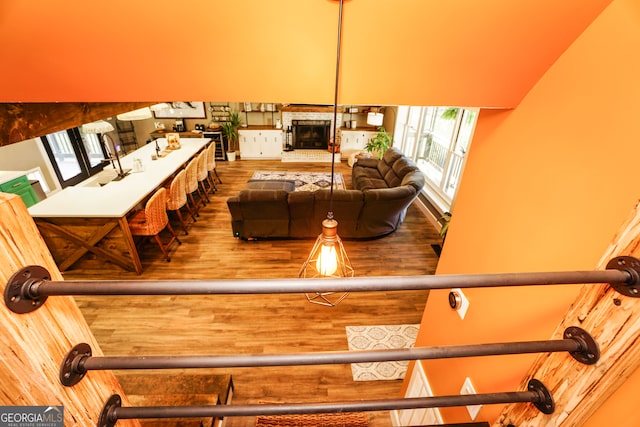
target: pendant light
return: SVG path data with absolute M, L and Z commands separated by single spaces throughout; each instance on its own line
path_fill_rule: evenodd
M 117 115 L 117 119 L 121 121 L 132 121 L 149 119 L 153 117 L 153 113 L 151 112 L 156 112 L 171 109 L 171 104 L 167 103 L 160 103 L 156 104 L 120 114 Z
M 308 257 L 302 266 L 298 276 L 302 278 L 327 278 L 354 277 L 354 270 L 349 260 L 341 240 L 337 233 L 338 222 L 334 219 L 333 208 L 333 200 L 335 165 L 335 153 L 332 152 L 331 167 L 331 179 L 329 203 L 329 210 L 327 214 L 327 218 L 322 221 L 322 232 L 318 237 Z M 337 120 L 341 40 L 343 9 L 343 0 L 339 0 L 339 10 L 335 83 L 333 113 L 333 136 L 332 143 L 337 142 Z M 314 303 L 327 306 L 335 306 L 347 296 L 348 292 L 317 292 L 306 294 L 308 301 Z
M 120 114 L 116 116 L 118 120 L 123 121 L 132 121 L 149 119 L 153 117 L 150 107 L 143 107 L 143 108 L 135 110 Z

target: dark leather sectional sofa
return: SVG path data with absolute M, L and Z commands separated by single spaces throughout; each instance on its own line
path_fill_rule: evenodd
M 343 239 L 365 239 L 382 237 L 396 230 L 404 220 L 407 207 L 413 202 L 424 185 L 424 176 L 415 164 L 398 150 L 392 147 L 386 152 L 381 160 L 370 158 L 358 159 L 352 170 L 353 190 L 333 190 L 333 207 L 334 217 L 338 222 L 338 234 Z M 282 238 L 316 238 L 321 231 L 321 223 L 329 211 L 330 190 L 324 189 L 313 192 L 305 191 L 293 192 L 293 183 L 285 181 L 273 181 L 255 185 L 251 185 L 226 201 L 232 218 L 233 236 L 245 239 Z

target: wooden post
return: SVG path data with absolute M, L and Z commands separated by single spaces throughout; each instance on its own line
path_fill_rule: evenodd
M 103 355 L 83 316 L 72 297 L 53 297 L 48 299 L 42 307 L 29 314 L 16 314 L 9 310 L 3 301 L 0 310 L 0 382 L 2 386 L 0 404 L 7 406 L 64 406 L 64 426 L 87 426 L 96 425 L 104 404 L 113 393 L 123 396 L 123 406 L 128 406 L 128 402 L 116 378 L 110 371 L 93 371 L 87 374 L 84 379 L 72 387 L 65 387 L 59 381 L 59 371 L 61 362 L 74 345 L 84 342 L 91 346 L 93 355 Z M 10 277 L 21 268 L 30 265 L 41 265 L 50 272 L 52 280 L 64 280 L 58 269 L 22 199 L 18 196 L 0 193 L 0 279 L 3 291 Z M 118 426 L 141 426 L 137 420 L 120 420 Z
M 622 295 L 606 284 L 598 286 L 583 286 L 579 295 L 554 333 L 552 339 L 562 338 L 563 331 L 570 326 L 579 326 L 591 334 L 600 346 L 601 357 L 595 365 L 585 365 L 576 361 L 566 353 L 556 353 L 542 354 L 538 357 L 521 385 L 521 390 L 526 390 L 526 382 L 533 377 L 543 382 L 551 393 L 556 405 L 555 413 L 546 416 L 530 404 L 513 404 L 507 405 L 494 425 L 502 427 L 511 424 L 518 426 L 582 426 L 598 408 L 640 365 L 640 299 Z M 619 231 L 596 268 L 604 269 L 611 258 L 619 256 L 632 256 L 640 259 L 640 209 L 637 205 Z

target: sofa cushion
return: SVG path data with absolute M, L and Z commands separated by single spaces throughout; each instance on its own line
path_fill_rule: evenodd
M 240 214 L 244 222 L 243 231 L 244 229 L 246 234 L 240 237 L 249 238 L 256 236 L 285 237 L 289 236 L 289 210 L 287 200 L 288 192 L 283 190 L 254 190 L 249 189 L 240 191 L 237 198 L 239 203 Z M 245 230 L 252 230 L 249 233 Z
M 361 190 L 376 188 L 386 188 L 387 184 L 382 175 L 380 175 L 378 168 L 366 167 L 361 167 L 358 162 L 352 172 L 352 184 L 354 189 Z
M 308 191 L 297 191 L 288 194 L 288 201 L 290 222 L 289 229 L 291 237 L 304 238 L 310 238 L 317 237 L 321 230 L 321 224 L 314 222 L 315 199 L 314 192 Z
M 359 190 L 362 191 L 372 189 L 387 188 L 387 184 L 385 180 L 381 178 L 374 178 L 362 177 L 357 181 L 357 185 L 353 185 Z
M 406 174 L 401 181 L 400 186 L 410 185 L 418 192 L 423 188 L 425 184 L 424 174 L 418 169 L 415 170 Z
M 392 147 L 387 150 L 382 158 L 378 162 L 377 168 L 380 175 L 385 181 L 387 187 L 394 187 L 400 185 L 403 176 L 408 170 L 406 167 L 406 161 L 411 161 L 406 157 L 396 148 Z
M 354 190 L 334 190 L 333 195 L 332 210 L 334 214 L 334 218 L 338 223 L 338 234 L 343 238 L 348 238 L 359 237 L 357 231 L 360 214 L 363 204 L 364 196 L 362 191 Z M 326 218 L 330 208 L 331 191 L 327 189 L 322 189 L 314 193 L 315 197 L 315 203 L 314 222 L 319 226 L 317 235 L 321 230 L 321 226 L 322 220 Z
M 403 153 L 397 148 L 395 147 L 390 147 L 385 153 L 382 158 L 382 159 L 386 164 L 390 165 L 394 163 L 399 159 L 404 157 Z
M 403 221 L 406 213 L 406 209 L 415 198 L 417 194 L 415 189 L 410 185 L 391 188 L 377 189 L 363 191 L 364 197 L 364 203 L 359 222 L 360 232 L 364 235 L 384 235 L 393 232 Z

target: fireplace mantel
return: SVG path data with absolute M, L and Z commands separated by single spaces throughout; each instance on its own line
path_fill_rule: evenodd
M 286 106 L 282 106 L 281 111 L 284 112 L 304 112 L 333 113 L 333 106 L 315 105 L 288 105 Z M 342 106 L 338 106 L 337 110 L 339 114 L 345 111 Z

